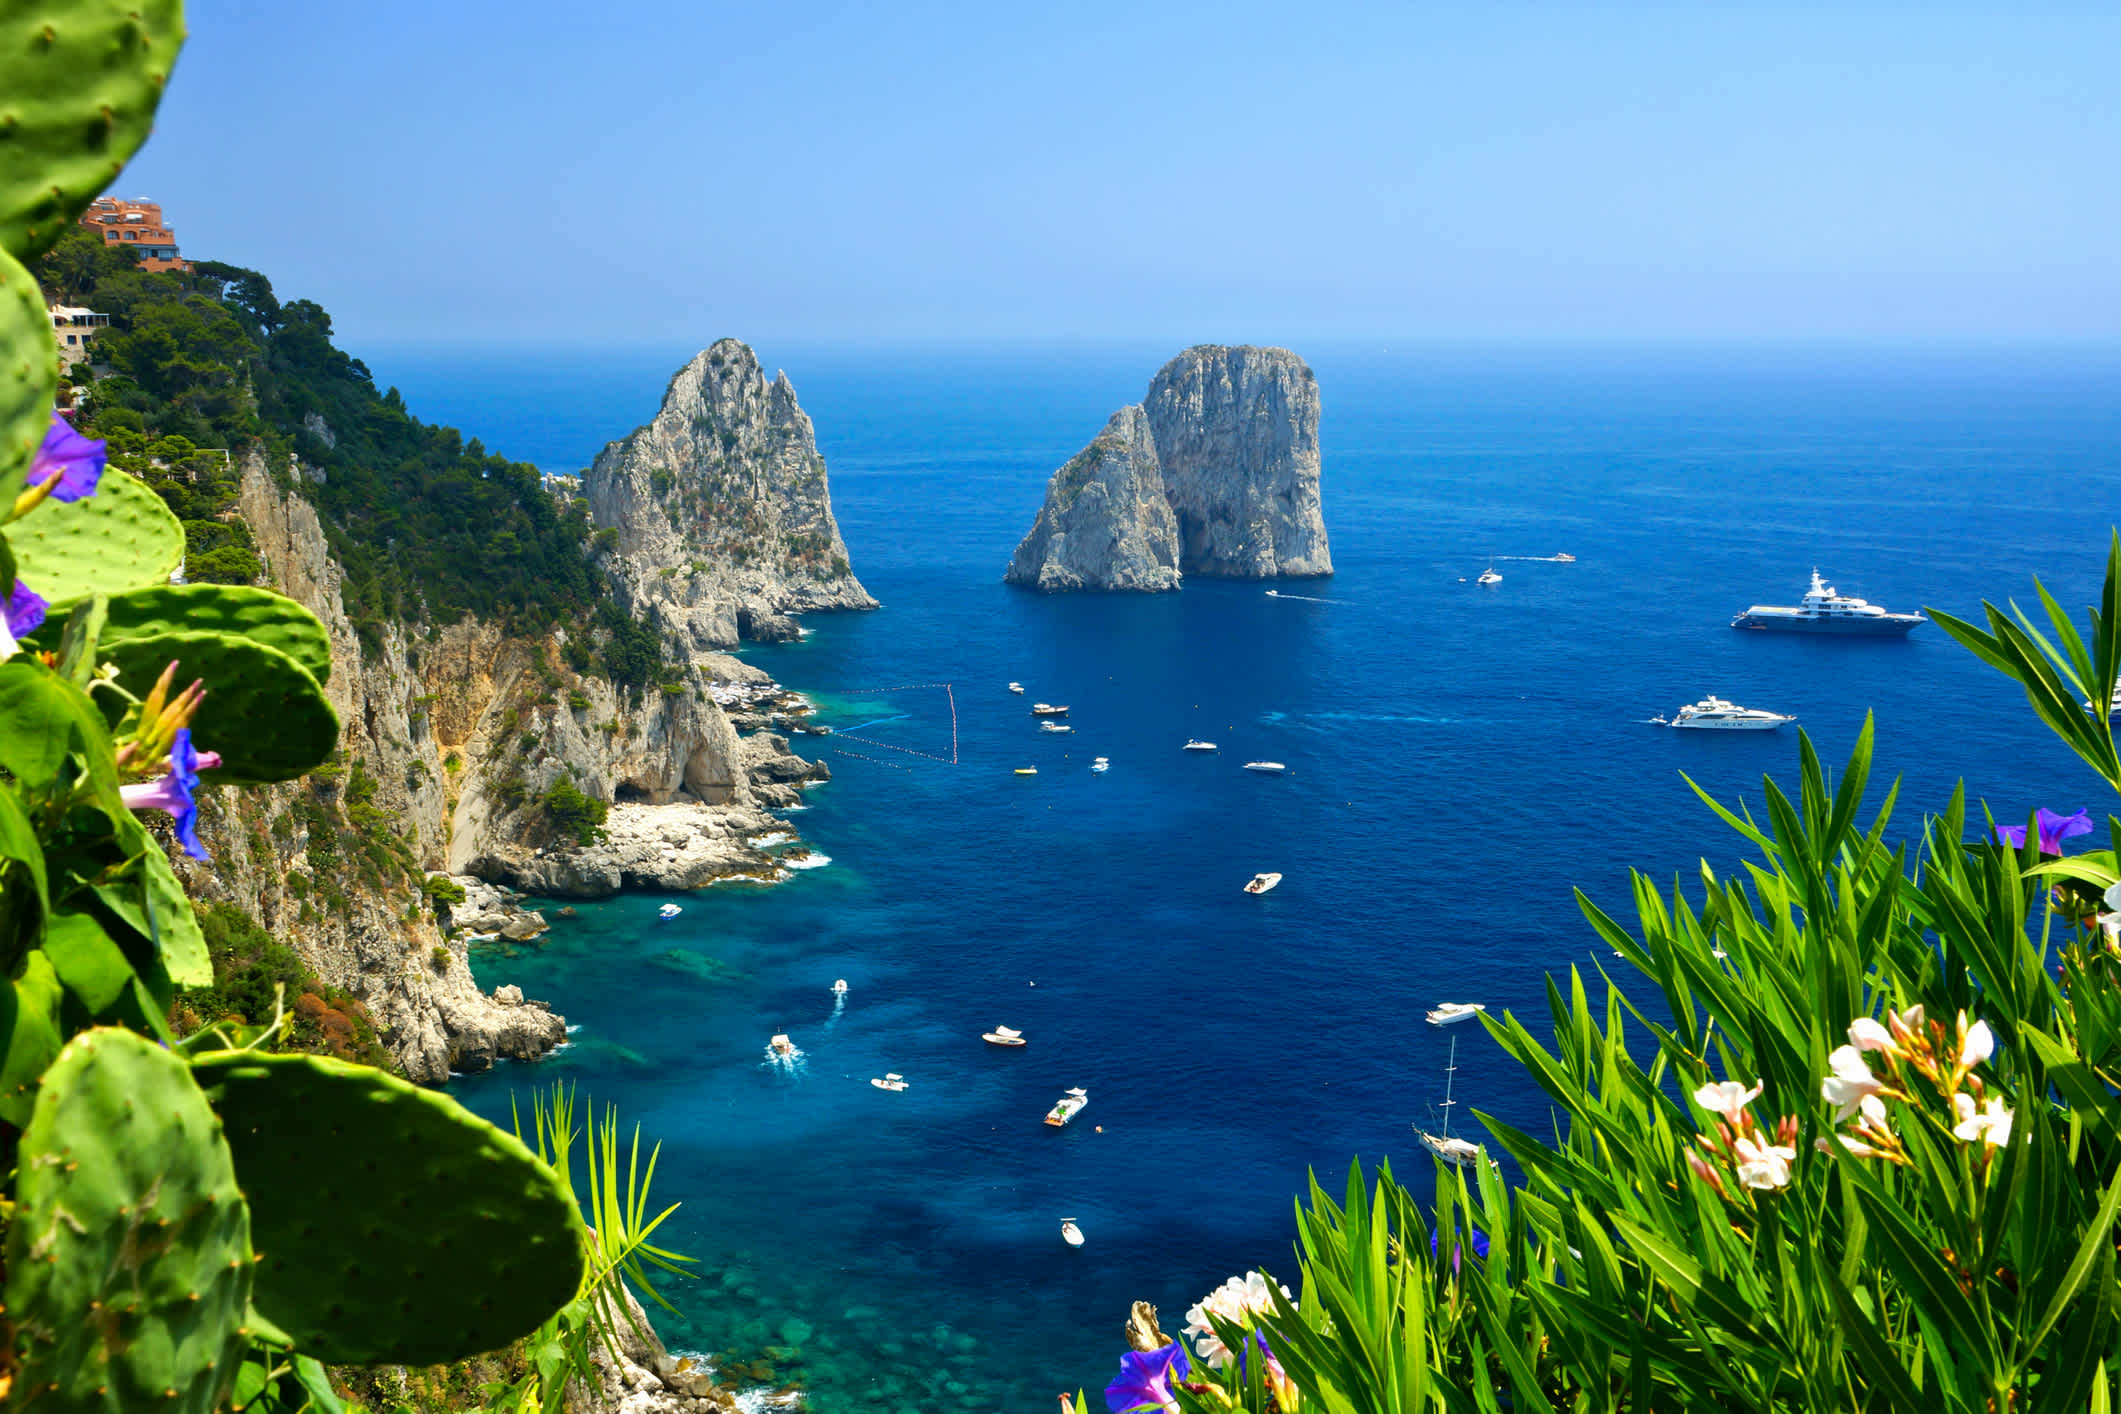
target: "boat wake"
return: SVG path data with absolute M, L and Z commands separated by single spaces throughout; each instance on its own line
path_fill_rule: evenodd
M 1292 594 L 1273 590 L 1268 590 L 1266 596 L 1279 599 L 1338 605 L 1350 602 L 1321 597 Z
M 786 1053 L 778 1052 L 770 1045 L 765 1048 L 761 1067 L 791 1078 L 799 1078 L 807 1073 L 807 1054 L 799 1047 L 793 1047 Z

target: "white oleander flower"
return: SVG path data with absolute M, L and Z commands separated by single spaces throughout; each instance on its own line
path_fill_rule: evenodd
M 1990 1147 L 2002 1147 L 2009 1144 L 2014 1115 L 2000 1096 L 1988 1095 L 1978 1106 L 1972 1097 L 1962 1092 L 1953 1094 L 1953 1107 L 1958 1120 L 1953 1129 L 1954 1137 L 1967 1142 L 1981 1141 Z
M 1866 1016 L 1857 1019 L 1850 1024 L 1847 1033 L 1849 1042 L 1860 1052 L 1882 1051 L 1897 1052 L 1899 1048 L 1890 1031 L 1874 1018 Z
M 1726 1081 L 1706 1083 L 1693 1094 L 1694 1101 L 1704 1109 L 1721 1116 L 1732 1125 L 1739 1125 L 1745 1107 L 1761 1094 L 1764 1087 L 1759 1082 L 1749 1088 L 1738 1082 Z
M 1797 1154 L 1794 1145 L 1769 1143 L 1746 1136 L 1740 1136 L 1733 1143 L 1737 1178 L 1748 1188 L 1765 1191 L 1779 1190 L 1789 1184 L 1791 1176 L 1790 1166 Z
M 1229 1362 L 1231 1353 L 1215 1333 L 1208 1319 L 1211 1314 L 1229 1323 L 1250 1326 L 1257 1316 L 1274 1310 L 1272 1289 L 1262 1274 L 1255 1270 L 1242 1277 L 1232 1277 L 1187 1312 L 1186 1334 L 1195 1337 L 1196 1349 L 1211 1368 L 1219 1369 Z M 1281 1287 L 1283 1297 L 1294 1300 L 1287 1288 Z
M 1836 1121 L 1844 1121 L 1854 1114 L 1863 1100 L 1876 1094 L 1884 1086 L 1870 1071 L 1860 1052 L 1854 1045 L 1844 1045 L 1830 1054 L 1829 1060 L 1833 1073 L 1822 1081 L 1822 1098 L 1837 1107 Z
M 1969 1030 L 1966 1023 L 1966 1015 L 1962 1010 L 1958 1017 L 1958 1027 L 1963 1038 L 1959 1060 L 1962 1069 L 1968 1069 L 1989 1059 L 1994 1051 L 1993 1033 L 1985 1021 L 1976 1022 Z

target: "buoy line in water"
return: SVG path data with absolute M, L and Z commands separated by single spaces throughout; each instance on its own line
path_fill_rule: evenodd
M 922 690 L 940 689 L 945 692 L 951 719 L 951 753 L 948 759 L 933 754 L 880 742 L 865 742 L 871 746 L 902 752 L 951 765 L 959 764 L 958 720 L 955 706 L 953 684 L 946 682 L 901 685 L 893 687 L 841 690 L 838 695 L 842 696 L 883 694 Z M 849 730 L 856 730 L 879 723 L 871 722 Z
M 831 749 L 834 754 L 865 761 L 892 769 L 904 771 L 910 771 L 912 767 L 892 762 L 835 747 Z

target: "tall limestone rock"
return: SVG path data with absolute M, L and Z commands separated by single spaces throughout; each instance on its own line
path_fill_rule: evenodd
M 1116 412 L 1100 436 L 1052 475 L 1038 520 L 1017 548 L 1005 581 L 1049 592 L 1087 588 L 1155 592 L 1179 587 L 1178 523 L 1169 506 L 1148 419 L 1139 405 Z
M 730 646 L 742 639 L 777 642 L 798 636 L 790 615 L 811 610 L 877 607 L 854 576 L 831 508 L 824 461 L 817 451 L 813 428 L 784 373 L 768 383 L 750 347 L 726 338 L 698 354 L 673 377 L 654 421 L 605 448 L 582 479 L 595 524 L 618 532 L 613 576 L 625 606 L 696 650 Z
M 1333 573 L 1320 495 L 1319 394 L 1315 375 L 1298 355 L 1281 348 L 1197 346 L 1174 358 L 1155 376 L 1144 404 L 1162 467 L 1166 493 L 1180 526 L 1182 570 L 1189 574 L 1242 578 L 1315 577 Z
M 1144 404 L 1120 411 L 1097 440 L 1053 474 L 1039 518 L 1018 547 L 1005 581 L 1047 592 L 1088 589 L 1154 592 L 1178 588 L 1183 574 L 1244 578 L 1308 577 L 1332 574 L 1320 492 L 1319 397 L 1315 376 L 1296 354 L 1279 348 L 1197 346 L 1174 358 L 1155 376 Z

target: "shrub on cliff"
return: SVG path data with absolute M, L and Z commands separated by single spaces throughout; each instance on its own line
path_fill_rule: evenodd
M 553 783 L 540 798 L 546 817 L 555 830 L 585 847 L 604 837 L 603 827 L 608 817 L 609 803 L 583 793 L 569 780 L 562 778 Z

